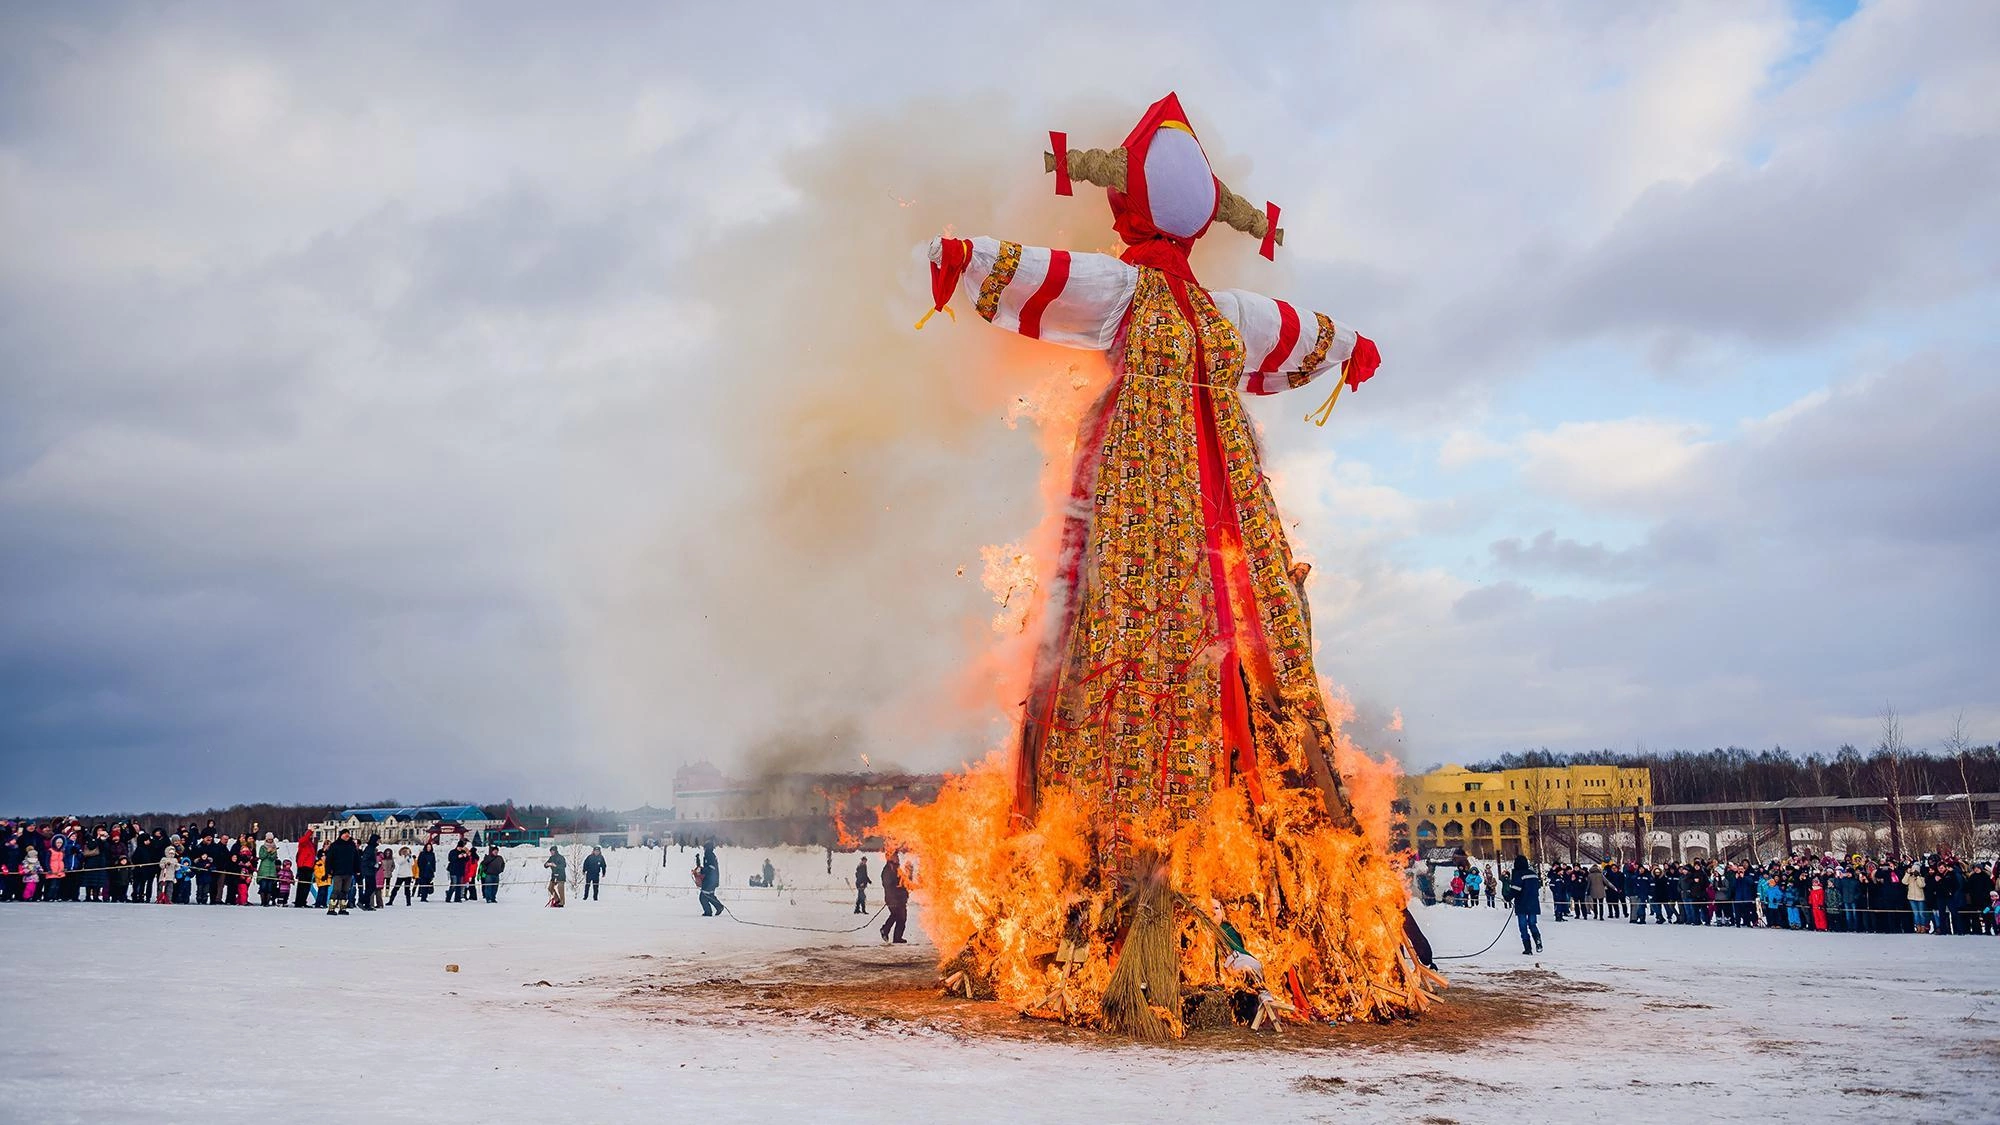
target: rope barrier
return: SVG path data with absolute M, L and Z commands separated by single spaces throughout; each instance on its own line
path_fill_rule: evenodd
M 1492 949 L 1507 932 L 1507 923 L 1513 920 L 1515 915 L 1515 908 L 1510 904 L 1508 910 L 1501 927 L 1491 942 L 1486 946 L 1474 953 L 1453 955 L 1439 955 L 1433 954 L 1433 960 L 1458 959 L 1467 959 L 1479 956 Z
M 880 907 L 863 923 L 848 929 L 838 929 L 789 925 L 751 921 L 738 916 L 733 908 L 724 903 L 726 915 L 732 920 L 750 926 L 807 932 L 833 934 L 851 934 L 873 926 L 875 921 L 886 909 L 886 904 Z

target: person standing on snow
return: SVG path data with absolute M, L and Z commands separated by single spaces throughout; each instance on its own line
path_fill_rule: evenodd
M 322 856 L 330 884 L 330 896 L 327 900 L 327 914 L 332 915 L 345 915 L 349 913 L 349 897 L 361 859 L 361 850 L 352 839 L 350 830 L 342 829 L 335 840 L 325 848 Z
M 501 875 L 506 865 L 497 845 L 491 845 L 484 859 L 479 863 L 478 868 L 482 892 L 487 903 L 497 903 L 497 893 Z
M 256 873 L 258 884 L 260 905 L 266 907 L 282 902 L 278 886 L 279 858 L 274 833 L 267 832 L 259 846 L 256 855 Z
M 881 873 L 881 879 L 888 915 L 881 928 L 881 936 L 885 943 L 901 944 L 906 943 L 904 934 L 907 918 L 908 890 L 904 883 L 898 853 L 893 850 L 887 853 Z
M 867 889 L 871 883 L 865 855 L 859 858 L 854 881 L 857 893 L 854 910 L 855 914 L 868 914 L 866 905 Z
M 567 861 L 557 846 L 552 844 L 548 858 L 543 863 L 550 873 L 548 888 L 549 896 L 548 906 L 559 908 L 565 906 L 566 896 Z
M 600 847 L 593 847 L 590 855 L 583 861 L 582 870 L 584 881 L 582 898 L 588 900 L 600 898 L 600 882 L 606 869 L 607 863 Z
M 1518 927 L 1523 943 L 1523 954 L 1528 955 L 1542 951 L 1542 938 L 1538 925 L 1542 881 L 1524 855 L 1517 855 L 1514 860 L 1512 877 L 1509 883 L 1514 895 L 1514 908 Z
M 472 902 L 479 898 L 479 892 L 477 888 L 482 861 L 476 845 L 469 842 L 465 845 L 466 854 L 462 879 L 465 885 L 463 901 Z
M 314 880 L 312 876 L 318 857 L 317 840 L 309 828 L 302 832 L 298 841 L 294 864 L 297 877 L 296 890 L 293 907 L 305 908 L 313 899 Z
M 395 881 L 391 886 L 387 896 L 387 905 L 393 905 L 398 891 L 402 894 L 406 907 L 413 902 L 418 879 L 417 859 L 409 846 L 402 846 L 397 853 L 394 866 Z
M 467 867 L 467 857 L 471 854 L 465 838 L 461 836 L 458 842 L 446 857 L 447 874 L 449 881 L 446 902 L 458 902 L 467 897 L 464 878 Z
M 417 883 L 417 893 L 419 900 L 427 903 L 432 891 L 437 869 L 437 858 L 433 845 L 427 841 L 416 857 L 415 867 Z
M 721 916 L 724 912 L 723 906 L 715 893 L 720 883 L 719 862 L 715 854 L 713 840 L 704 844 L 700 867 L 700 899 L 704 916 Z

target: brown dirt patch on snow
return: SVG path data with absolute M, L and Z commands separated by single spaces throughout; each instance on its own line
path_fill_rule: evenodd
M 912 950 L 801 950 L 741 975 L 689 979 L 655 975 L 641 976 L 622 989 L 615 1003 L 622 1011 L 675 1022 L 790 1021 L 838 1033 L 940 1035 L 963 1040 L 990 1038 L 1105 1046 L 1123 1043 L 1097 1032 L 1024 1017 L 1005 1005 L 941 996 L 934 958 Z M 1461 1052 L 1517 1037 L 1522 1029 L 1571 1011 L 1577 1006 L 1561 994 L 1602 989 L 1544 972 L 1521 971 L 1453 985 L 1422 1018 L 1383 1024 L 1287 1025 L 1282 1037 L 1241 1028 L 1192 1032 L 1177 1048 L 1258 1050 L 1343 1047 Z

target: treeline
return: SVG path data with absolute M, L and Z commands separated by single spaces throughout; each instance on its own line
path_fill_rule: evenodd
M 1879 798 L 1967 792 L 2000 792 L 2000 749 L 1990 745 L 1947 752 L 1915 750 L 1893 745 L 1866 751 L 1843 744 L 1834 754 L 1810 753 L 1801 757 L 1779 747 L 1758 751 L 1733 746 L 1702 751 L 1552 753 L 1544 748 L 1505 754 L 1466 766 L 1475 771 L 1600 765 L 1649 768 L 1656 804 L 1714 803 L 1775 800 L 1793 797 Z
M 202 825 L 213 819 L 219 831 L 237 836 L 253 830 L 274 832 L 282 838 L 296 838 L 310 824 L 327 820 L 344 809 L 402 807 L 409 805 L 451 806 L 473 804 L 495 820 L 504 819 L 510 802 L 486 805 L 451 799 L 409 803 L 391 799 L 335 804 L 292 804 L 254 803 L 191 811 L 110 812 L 90 815 L 63 813 L 87 824 L 136 821 L 145 826 L 177 826 L 187 823 Z M 578 806 L 529 804 L 512 806 L 516 820 L 525 828 L 551 827 L 554 831 L 606 831 L 615 828 L 618 820 L 612 810 Z M 51 816 L 32 816 L 27 820 L 48 820 Z

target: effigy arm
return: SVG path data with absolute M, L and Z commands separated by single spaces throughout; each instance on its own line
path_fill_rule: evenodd
M 1373 376 L 1381 360 L 1374 342 L 1325 314 L 1298 308 L 1289 303 L 1242 290 L 1221 290 L 1210 293 L 1218 312 L 1236 327 L 1244 342 L 1246 361 L 1241 391 L 1264 396 L 1308 385 L 1328 371 L 1340 371 L 1343 387 L 1356 388 Z
M 1104 351 L 1110 348 L 1133 296 L 1138 269 L 1108 255 L 1029 246 L 982 236 L 970 239 L 932 239 L 927 248 L 936 309 L 947 308 L 954 289 L 961 290 L 979 316 L 997 326 L 1026 336 L 1069 346 Z

